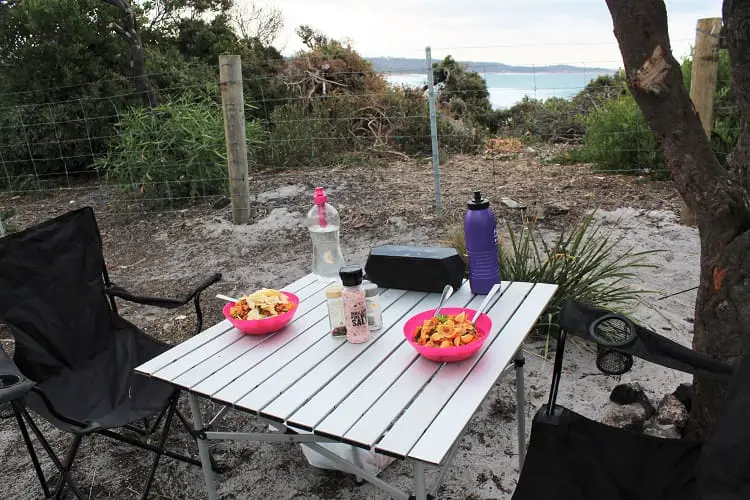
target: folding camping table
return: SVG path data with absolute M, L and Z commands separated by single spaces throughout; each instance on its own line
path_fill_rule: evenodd
M 411 496 L 324 448 L 319 443 L 342 442 L 413 463 L 416 499 L 425 500 L 429 492 L 434 496 L 450 464 L 463 431 L 499 376 L 516 366 L 517 376 L 519 462 L 523 462 L 525 431 L 522 343 L 553 295 L 557 285 L 505 282 L 488 312 L 493 324 L 490 336 L 476 355 L 462 362 L 440 363 L 422 358 L 404 339 L 403 324 L 414 314 L 437 306 L 439 294 L 391 289 L 382 289 L 383 329 L 372 333 L 368 342 L 354 345 L 330 334 L 323 285 L 310 274 L 283 288 L 300 296 L 301 302 L 293 322 L 281 331 L 264 336 L 243 335 L 225 320 L 136 368 L 137 372 L 169 383 L 188 391 L 209 500 L 218 498 L 206 440 L 283 441 L 305 443 L 309 448 L 340 465 L 342 469 L 370 482 L 397 499 L 407 499 Z M 254 414 L 281 432 L 253 433 L 213 431 L 214 425 L 204 425 L 198 399 L 203 397 L 230 408 Z M 472 294 L 466 281 L 445 304 L 477 308 L 485 296 Z M 425 466 L 438 466 L 441 470 L 435 482 L 428 487 L 425 480 Z

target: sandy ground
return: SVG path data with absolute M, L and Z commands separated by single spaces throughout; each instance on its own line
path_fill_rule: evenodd
M 625 237 L 623 244 L 639 250 L 665 250 L 650 257 L 657 268 L 639 270 L 640 287 L 659 292 L 634 308 L 635 318 L 656 331 L 687 345 L 691 342 L 695 291 L 656 301 L 659 296 L 687 289 L 698 284 L 699 247 L 697 230 L 676 224 L 674 193 L 667 183 L 653 183 L 630 177 L 600 176 L 583 167 L 542 166 L 527 159 L 499 164 L 464 157 L 444 165 L 444 215 L 436 217 L 428 205 L 434 194 L 428 189 L 414 189 L 431 171 L 426 163 L 400 164 L 376 172 L 348 170 L 283 174 L 253 177 L 253 218 L 248 225 L 236 227 L 229 222 L 229 208 L 215 209 L 209 206 L 156 213 L 143 212 L 135 203 L 126 204 L 110 191 L 83 185 L 70 190 L 44 194 L 0 195 L 0 209 L 15 209 L 11 222 L 21 228 L 76 206 L 90 204 L 97 210 L 110 272 L 116 282 L 143 293 L 175 295 L 207 273 L 222 271 L 225 280 L 213 287 L 204 302 L 208 325 L 220 320 L 220 303 L 212 293 L 238 294 L 263 286 L 280 287 L 309 272 L 310 239 L 300 224 L 314 184 L 332 185 L 330 198 L 343 214 L 342 246 L 349 262 L 363 263 L 371 246 L 388 243 L 432 245 L 440 242 L 449 228 L 456 224 L 472 186 L 466 187 L 466 178 L 473 179 L 493 200 L 505 195 L 526 203 L 567 203 L 570 213 L 545 219 L 542 224 L 551 231 L 599 205 L 597 219 Z M 218 480 L 221 499 L 379 499 L 388 497 L 369 484 L 359 486 L 346 474 L 310 468 L 298 445 L 217 443 L 211 445 L 218 461 L 229 468 Z M 474 418 L 440 491 L 440 499 L 509 499 L 518 477 L 514 385 L 513 374 L 498 381 Z M 586 415 L 599 419 L 607 409 L 609 390 L 622 381 L 639 380 L 655 401 L 688 378 L 636 360 L 633 370 L 620 378 L 598 374 L 591 349 L 581 343 L 569 343 L 559 401 Z M 73 475 L 92 498 L 137 499 L 151 455 L 98 437 L 84 440 Z M 13 420 L 0 421 L 0 455 L 4 456 L 0 499 L 40 499 L 41 491 Z M 203 482 L 200 469 L 164 459 L 157 472 L 151 498 L 185 499 L 204 498 Z M 153 335 L 174 342 L 185 339 L 194 319 L 189 309 L 168 312 L 142 307 L 127 307 L 121 312 Z M 546 398 L 552 367 L 552 353 L 545 359 L 545 340 L 539 339 L 526 343 L 527 421 Z M 396 461 L 380 477 L 405 489 L 411 489 L 411 468 Z M 263 424 L 245 415 L 230 412 L 221 425 L 224 430 L 265 429 Z M 169 442 L 172 448 L 196 454 L 196 447 L 182 434 L 174 433 Z M 56 450 L 62 450 L 68 438 L 45 426 Z M 497 208 L 498 217 L 512 219 L 517 213 Z M 44 470 L 52 474 L 54 466 L 44 459 Z M 13 349 L 6 332 L 2 346 Z

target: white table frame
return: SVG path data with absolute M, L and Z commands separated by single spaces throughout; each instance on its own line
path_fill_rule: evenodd
M 366 344 L 349 344 L 328 334 L 323 288 L 310 274 L 284 288 L 301 296 L 300 309 L 288 328 L 266 337 L 243 336 L 224 321 L 136 368 L 137 372 L 187 390 L 209 500 L 218 499 L 208 444 L 209 440 L 303 443 L 361 480 L 365 480 L 399 500 L 426 500 L 430 494 L 434 498 L 453 459 L 467 424 L 496 380 L 515 367 L 518 423 L 518 465 L 523 465 L 525 448 L 525 402 L 523 341 L 557 289 L 556 284 L 504 283 L 488 312 L 494 323 L 489 338 L 477 355 L 460 363 L 437 363 L 421 358 L 403 339 L 403 323 L 414 313 L 435 307 L 439 295 L 399 290 L 382 290 L 384 325 Z M 348 462 L 319 444 L 342 442 L 408 461 L 413 464 L 414 496 L 401 490 L 363 469 L 361 465 Z M 229 408 L 252 413 L 279 432 L 220 432 L 212 429 Z M 476 308 L 483 297 L 471 294 L 467 281 L 447 303 Z M 208 424 L 204 424 L 199 402 L 203 397 L 225 406 Z M 441 469 L 433 484 L 428 487 L 425 478 L 426 465 Z M 391 372 L 388 362 L 402 369 L 389 383 L 376 378 Z M 425 414 L 429 421 L 420 435 L 410 432 Z M 445 430 L 440 421 L 463 423 L 460 429 Z M 429 385 L 435 379 L 454 388 L 447 397 L 438 382 Z M 285 370 L 297 378 L 288 383 L 283 377 Z M 253 381 L 262 380 L 247 392 L 247 381 Z M 360 380 L 346 376 L 359 370 Z M 459 390 L 467 379 L 472 379 L 463 391 Z M 305 387 L 314 381 L 312 392 Z M 332 364 L 342 359 L 344 366 Z M 400 380 L 411 387 L 395 384 Z

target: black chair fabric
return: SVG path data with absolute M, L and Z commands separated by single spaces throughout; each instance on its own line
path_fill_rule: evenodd
M 203 290 L 221 279 L 221 273 L 214 273 L 181 298 L 144 297 L 110 284 L 104 260 L 102 242 L 93 211 L 89 206 L 67 213 L 19 232 L 0 238 L 0 321 L 9 327 L 15 339 L 14 362 L 4 358 L 10 369 L 19 371 L 25 376 L 28 392 L 22 397 L 15 393 L 11 405 L 45 495 L 51 496 L 27 429 L 28 425 L 61 474 L 51 495 L 59 499 L 68 487 L 78 499 L 86 498 L 73 481 L 70 472 L 82 439 L 89 434 L 99 434 L 155 453 L 141 498 L 147 498 L 161 455 L 199 466 L 199 460 L 164 448 L 170 426 L 175 415 L 191 436 L 196 436 L 177 408 L 179 390 L 167 384 L 136 374 L 134 368 L 167 350 L 169 346 L 148 336 L 118 314 L 114 298 L 170 309 L 193 302 L 196 314 L 196 334 L 202 327 L 200 296 Z M 63 459 L 59 459 L 28 412 L 27 407 L 73 437 Z M 130 433 L 114 432 L 125 427 Z M 147 439 L 135 439 L 133 433 L 137 434 Z
M 60 371 L 85 367 L 89 361 L 112 344 L 113 317 L 104 292 L 102 244 L 93 214 L 90 209 L 81 209 L 44 222 L 25 231 L 9 235 L 0 240 L 0 320 L 10 327 L 16 340 L 15 361 L 24 374 L 37 382 L 42 382 Z
M 86 424 L 85 431 L 121 427 L 148 417 L 166 408 L 175 389 L 167 384 L 136 374 L 134 368 L 165 351 L 166 347 L 153 339 L 142 334 L 137 328 L 125 326 L 114 329 L 112 343 L 88 361 L 83 367 L 76 369 L 64 369 L 49 377 L 37 386 L 43 395 L 32 391 L 26 398 L 26 405 L 57 427 L 70 432 L 80 432 L 81 428 L 65 420 L 71 419 Z M 60 419 L 57 415 L 62 415 L 67 419 Z M 54 413 L 49 409 L 54 407 Z
M 0 405 L 13 401 L 22 397 L 27 394 L 30 389 L 35 386 L 35 383 L 25 377 L 7 355 L 4 349 L 0 345 Z
M 664 366 L 719 380 L 732 380 L 727 401 L 714 434 L 706 443 L 682 439 L 664 439 L 612 427 L 592 420 L 556 404 L 565 340 L 568 333 L 593 341 L 588 328 L 597 318 L 612 312 L 569 300 L 563 307 L 559 318 L 562 331 L 558 345 L 549 403 L 540 409 L 534 417 L 528 450 L 513 500 L 750 500 L 750 400 L 750 356 L 745 357 L 737 370 L 688 349 L 638 325 L 636 339 L 632 344 L 616 349 Z
M 521 476 L 512 500 L 684 500 L 695 498 L 695 470 L 701 451 L 701 443 L 687 440 L 667 440 L 615 428 L 596 422 L 558 405 L 554 415 L 547 415 L 546 404 L 536 414 L 532 424 L 531 437 Z
M 151 338 L 113 311 L 105 293 L 104 264 L 101 239 L 93 211 L 85 207 L 50 220 L 19 233 L 0 239 L 0 320 L 11 328 L 16 343 L 14 361 L 23 374 L 37 383 L 36 391 L 26 398 L 27 405 L 59 428 L 75 432 L 82 428 L 68 420 L 84 423 L 87 431 L 123 426 L 166 408 L 174 391 L 169 385 L 135 374 L 133 368 L 166 350 L 168 346 Z

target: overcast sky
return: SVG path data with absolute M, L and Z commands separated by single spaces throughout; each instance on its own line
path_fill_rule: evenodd
M 257 6 L 269 3 L 282 11 L 286 26 L 276 44 L 286 56 L 302 47 L 293 29 L 300 24 L 308 24 L 337 39 L 348 39 L 363 56 L 424 57 L 424 46 L 431 45 L 436 59 L 449 53 L 459 60 L 493 61 L 511 64 L 578 64 L 616 68 L 622 65 L 619 51 L 612 31 L 612 22 L 604 0 L 309 0 L 256 0 Z M 670 33 L 674 54 L 679 59 L 688 53 L 695 36 L 695 25 L 698 18 L 721 16 L 721 0 L 667 0 Z

